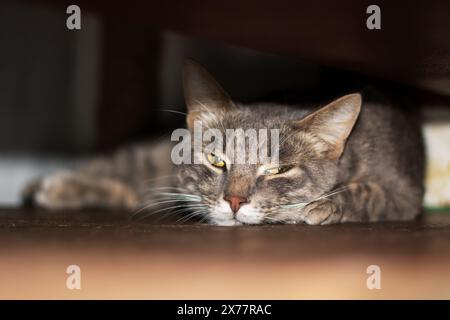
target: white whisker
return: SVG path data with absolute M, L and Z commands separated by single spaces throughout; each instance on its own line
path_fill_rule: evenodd
M 184 217 L 183 217 L 176 221 L 176 223 L 182 223 L 186 222 L 191 219 L 197 216 L 203 215 L 203 214 L 207 213 L 207 210 L 204 208 L 201 209 L 196 211 L 195 211 L 189 214 Z
M 284 205 L 280 206 L 283 208 L 290 209 L 301 209 L 310 204 L 316 201 L 325 199 L 335 195 L 346 191 L 350 189 L 352 185 L 345 185 L 347 186 L 342 186 L 337 188 L 314 199 L 308 202 L 302 202 Z

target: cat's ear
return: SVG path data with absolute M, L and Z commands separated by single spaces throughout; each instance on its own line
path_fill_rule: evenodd
M 316 146 L 322 151 L 325 152 L 330 159 L 338 159 L 343 152 L 346 140 L 350 134 L 358 118 L 361 109 L 362 99 L 360 94 L 355 93 L 346 95 L 334 101 L 315 112 L 296 122 L 296 127 L 302 129 L 320 139 Z
M 191 129 L 195 120 L 200 119 L 202 114 L 209 116 L 213 116 L 234 108 L 234 105 L 229 96 L 207 71 L 200 65 L 191 60 L 187 59 L 184 61 L 183 74 L 183 85 L 185 101 L 188 109 L 187 124 Z

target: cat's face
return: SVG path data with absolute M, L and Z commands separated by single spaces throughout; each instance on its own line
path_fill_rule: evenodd
M 260 159 L 256 162 L 235 164 L 233 160 L 228 158 L 226 153 L 212 153 L 208 151 L 192 149 L 193 157 L 203 161 L 199 164 L 185 164 L 178 167 L 179 186 L 188 193 L 196 197 L 192 210 L 197 211 L 210 223 L 221 225 L 257 224 L 266 223 L 289 223 L 302 221 L 302 209 L 306 204 L 315 200 L 336 186 L 337 164 L 347 138 L 357 118 L 361 101 L 359 95 L 346 96 L 305 117 L 300 111 L 282 106 L 243 106 L 233 103 L 212 78 L 198 65 L 190 63 L 186 66 L 184 83 L 187 103 L 189 109 L 188 126 L 192 131 L 194 121 L 200 121 L 204 129 L 217 129 L 226 137 L 226 129 L 277 129 L 279 133 L 277 148 L 279 157 L 276 167 L 267 160 Z M 235 146 L 236 153 L 249 152 L 247 144 L 243 146 Z M 205 147 L 210 142 L 199 142 Z M 224 139 L 224 151 L 227 143 Z

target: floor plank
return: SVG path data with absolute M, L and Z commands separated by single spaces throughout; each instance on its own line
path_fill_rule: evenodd
M 330 226 L 278 225 L 231 227 L 222 227 L 194 224 L 177 224 L 172 221 L 129 222 L 127 214 L 100 212 L 66 213 L 5 209 L 0 211 L 0 298 L 209 298 L 231 298 L 235 299 L 254 298 L 333 298 L 450 298 L 450 213 L 428 213 L 419 221 L 409 223 L 349 224 Z M 66 267 L 73 264 L 81 266 L 82 290 L 70 290 L 66 289 Z M 381 290 L 368 290 L 366 283 L 368 277 L 367 268 L 370 264 L 381 267 Z

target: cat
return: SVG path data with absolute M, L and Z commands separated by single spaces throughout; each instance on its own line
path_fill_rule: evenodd
M 268 163 L 230 164 L 224 154 L 193 154 L 203 159 L 203 163 L 173 165 L 170 157 L 173 144 L 165 142 L 150 142 L 121 149 L 111 156 L 96 158 L 77 168 L 53 174 L 31 183 L 24 189 L 24 198 L 41 207 L 52 209 L 78 209 L 86 207 L 104 207 L 110 209 L 127 209 L 131 211 L 161 213 L 167 210 L 184 213 L 185 220 L 195 218 L 216 225 L 227 226 L 272 223 L 303 223 L 311 225 L 322 225 L 349 222 L 369 222 L 403 220 L 412 220 L 420 214 L 423 194 L 424 154 L 420 125 L 399 108 L 391 104 L 370 101 L 358 93 L 350 93 L 320 107 L 290 106 L 265 103 L 241 104 L 234 101 L 204 68 L 195 62 L 186 60 L 183 72 L 184 93 L 188 112 L 186 119 L 188 129 L 192 131 L 196 121 L 200 121 L 204 127 L 217 129 L 256 128 L 279 129 L 279 164 L 272 168 Z

